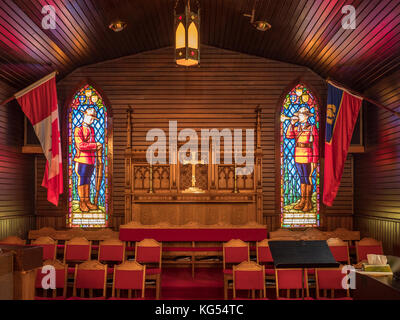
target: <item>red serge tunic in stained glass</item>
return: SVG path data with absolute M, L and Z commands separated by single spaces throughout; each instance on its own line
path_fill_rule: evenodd
M 320 182 L 319 175 L 320 171 L 319 150 L 319 138 L 320 122 L 318 105 L 314 96 L 304 85 L 299 84 L 287 95 L 281 110 L 280 150 L 281 168 L 281 226 L 285 228 L 308 227 L 319 227 L 320 194 Z
M 103 103 L 103 99 L 95 89 L 89 85 L 85 85 L 75 96 L 69 111 L 69 214 L 67 223 L 68 227 L 85 227 L 96 228 L 107 227 L 108 221 L 108 153 L 107 110 Z M 82 201 L 87 197 L 86 202 L 87 200 L 98 209 L 86 210 L 82 210 Z M 90 173 L 85 178 L 83 183 L 81 173 L 83 166 L 91 166 L 92 170 L 85 170 Z M 90 126 L 84 123 L 85 114 L 93 115 L 94 120 Z M 101 144 L 102 148 L 98 151 L 97 144 Z M 86 184 L 86 191 L 81 184 Z

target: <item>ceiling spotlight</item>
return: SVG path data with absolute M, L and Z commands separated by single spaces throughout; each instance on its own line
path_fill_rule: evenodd
M 255 7 L 257 3 L 257 0 L 256 1 L 252 10 L 252 14 L 244 14 L 244 16 L 249 17 L 250 17 L 250 23 L 258 30 L 264 32 L 272 28 L 272 27 L 268 22 L 263 20 L 255 21 Z
M 113 21 L 109 26 L 109 28 L 115 32 L 119 32 L 124 30 L 127 26 L 127 23 L 121 20 L 115 20 L 117 21 Z
M 258 30 L 264 32 L 270 29 L 271 29 L 272 26 L 267 22 L 265 21 L 255 21 L 257 22 L 253 22 L 252 25 Z

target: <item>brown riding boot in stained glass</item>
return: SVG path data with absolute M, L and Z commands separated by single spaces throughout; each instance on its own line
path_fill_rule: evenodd
M 80 200 L 79 203 L 80 208 L 81 212 L 89 212 L 89 209 L 87 205 L 86 206 L 85 189 L 85 185 L 81 186 L 78 186 L 78 192 Z
M 97 206 L 91 203 L 90 198 L 90 187 L 89 185 L 85 185 L 85 194 L 86 204 L 90 211 L 91 210 L 97 210 L 98 208 Z
M 302 210 L 304 208 L 306 201 L 306 186 L 305 184 L 301 184 L 301 199 L 299 203 L 295 206 L 294 207 L 295 210 Z
M 312 185 L 307 185 L 306 188 L 306 203 L 303 209 L 303 212 L 310 212 L 312 209 L 313 208 L 312 203 Z

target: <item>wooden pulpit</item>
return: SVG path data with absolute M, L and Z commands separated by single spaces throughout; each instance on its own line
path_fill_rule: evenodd
M 36 269 L 42 266 L 43 249 L 42 247 L 28 246 L 16 246 L 0 245 L 0 249 L 2 250 L 3 254 L 8 256 L 12 255 L 13 259 L 12 265 L 13 275 L 13 296 L 14 300 L 34 300 L 35 292 L 35 283 Z
M 13 254 L 9 252 L 3 252 L 1 253 L 0 254 L 0 300 L 12 300 L 13 298 Z

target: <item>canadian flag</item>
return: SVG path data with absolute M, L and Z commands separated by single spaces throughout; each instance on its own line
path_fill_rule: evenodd
M 60 130 L 58 108 L 55 73 L 53 73 L 15 95 L 17 100 L 26 116 L 30 121 L 40 142 L 45 156 L 47 160 L 46 165 L 45 174 L 43 179 L 42 186 L 48 189 L 47 197 L 48 201 L 58 206 L 59 199 L 59 195 L 63 193 L 62 156 L 61 151 Z

